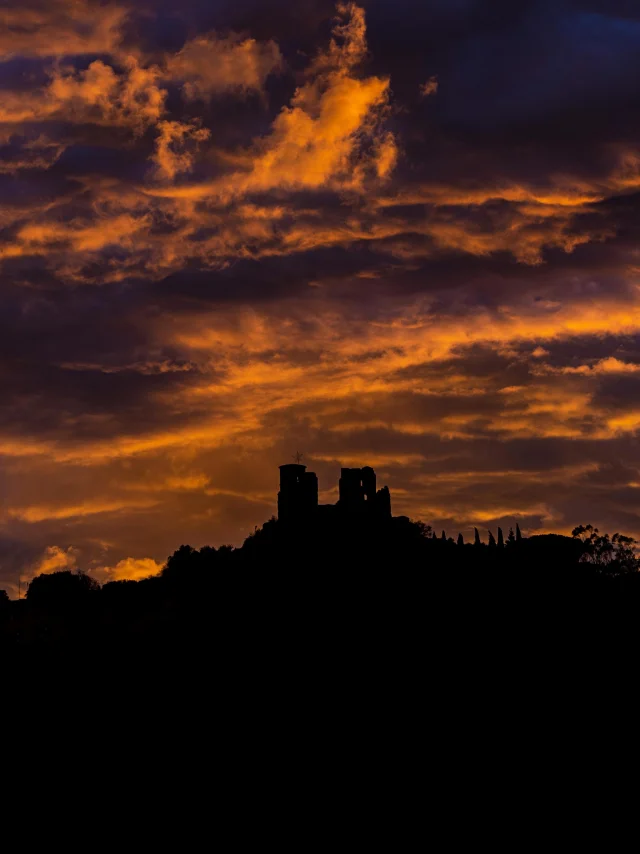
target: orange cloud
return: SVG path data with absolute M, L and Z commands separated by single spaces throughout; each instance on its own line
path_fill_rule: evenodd
M 14 174 L 24 170 L 46 170 L 55 164 L 67 147 L 65 143 L 51 139 L 44 134 L 40 134 L 35 138 L 30 139 L 19 134 L 8 134 L 5 140 L 0 139 L 0 173 Z M 12 156 L 3 157 L 2 147 L 2 143 L 18 145 L 18 153 Z
M 150 577 L 158 575 L 163 568 L 162 564 L 150 558 L 133 558 L 129 557 L 120 561 L 112 567 L 102 566 L 96 568 L 92 570 L 91 575 L 96 578 L 103 584 L 113 581 L 121 581 L 125 580 L 138 581 Z
M 217 94 L 234 90 L 242 93 L 261 92 L 268 76 L 282 67 L 283 60 L 278 45 L 272 41 L 262 43 L 250 38 L 243 38 L 234 32 L 223 38 L 212 32 L 188 41 L 178 53 L 168 58 L 166 64 L 166 76 L 183 82 L 183 92 L 188 99 L 205 99 Z
M 354 2 L 338 2 L 336 8 L 337 14 L 328 51 L 319 53 L 311 68 L 312 73 L 328 71 L 333 72 L 337 70 L 347 72 L 359 65 L 366 56 L 367 48 L 365 10 Z
M 640 365 L 634 363 L 624 362 L 614 357 L 608 357 L 589 364 L 581 365 L 577 367 L 568 366 L 562 367 L 555 367 L 547 365 L 541 365 L 535 369 L 535 373 L 541 375 L 547 374 L 566 375 L 573 375 L 586 377 L 590 377 L 599 375 L 632 374 L 640 372 Z
M 162 74 L 157 66 L 143 67 L 133 55 L 124 59 L 124 69 L 120 75 L 113 67 L 100 60 L 93 61 L 86 71 L 77 72 L 70 69 L 56 70 L 46 93 L 49 103 L 50 114 L 62 114 L 66 119 L 81 122 L 92 121 L 111 125 L 131 127 L 136 133 L 141 133 L 147 126 L 157 123 L 164 111 L 166 91 L 158 86 Z
M 123 214 L 84 222 L 76 222 L 70 227 L 52 222 L 33 223 L 20 228 L 13 242 L 0 248 L 0 259 L 25 256 L 44 255 L 55 265 L 59 255 L 73 254 L 77 262 L 81 262 L 80 256 L 84 253 L 94 253 L 110 246 L 131 246 L 134 237 L 151 224 L 146 216 L 138 219 L 128 214 Z
M 376 77 L 360 79 L 351 73 L 366 51 L 364 11 L 353 4 L 339 5 L 340 21 L 334 29 L 334 36 L 327 51 L 321 52 L 311 65 L 305 82 L 296 91 L 290 105 L 282 110 L 276 119 L 268 136 L 257 142 L 245 159 L 245 170 L 231 174 L 217 181 L 173 188 L 166 191 L 149 191 L 154 195 L 194 200 L 216 198 L 229 199 L 253 192 L 262 192 L 278 188 L 291 189 L 315 189 L 325 186 L 355 190 L 361 188 L 368 172 L 383 177 L 388 175 L 395 164 L 396 152 L 393 136 L 389 132 L 381 133 L 379 123 L 388 100 L 389 80 Z M 375 143 L 375 154 L 370 160 L 363 151 L 367 138 Z
M 423 97 L 428 97 L 437 93 L 439 86 L 439 82 L 437 76 L 431 76 L 425 83 L 421 84 L 420 89 L 420 95 Z
M 57 546 L 51 546 L 46 549 L 44 555 L 33 567 L 33 577 L 40 574 L 48 574 L 59 571 L 76 569 L 78 556 L 76 550 L 72 548 L 63 549 Z
M 172 181 L 177 174 L 189 171 L 193 165 L 198 146 L 210 137 L 210 131 L 193 124 L 186 124 L 174 121 L 164 121 L 159 123 L 158 128 L 160 133 L 156 141 L 156 150 L 151 159 L 156 163 L 159 177 Z
M 358 145 L 357 133 L 361 131 L 371 111 L 385 105 L 389 83 L 378 78 L 361 81 L 337 75 L 326 88 L 313 84 L 298 91 L 290 107 L 280 115 L 274 124 L 272 136 L 267 142 L 266 149 L 255 161 L 250 173 L 241 183 L 243 190 L 267 190 L 279 186 L 305 188 L 318 188 L 336 177 L 346 184 L 350 183 L 347 176 Z
M 32 57 L 48 57 L 87 54 L 113 53 L 120 45 L 123 27 L 129 14 L 128 8 L 116 2 L 105 4 L 92 3 L 87 0 L 47 0 L 46 4 L 29 0 L 24 0 L 15 7 L 4 4 L 0 11 L 0 58 L 5 60 L 15 56 Z
M 65 571 L 77 571 L 78 567 L 79 551 L 73 547 L 65 548 L 56 545 L 45 548 L 41 556 L 35 561 L 25 566 L 19 574 L 19 583 L 6 585 L 10 588 L 13 597 L 17 599 L 19 595 L 24 598 L 30 582 L 39 575 Z
M 73 67 L 56 66 L 51 73 L 50 80 L 46 87 L 26 93 L 7 91 L 0 107 L 0 124 L 16 125 L 16 130 L 27 123 L 60 120 L 68 122 L 130 128 L 135 134 L 140 134 L 148 127 L 157 123 L 163 114 L 166 91 L 159 86 L 160 70 L 155 66 L 143 67 L 133 55 L 123 57 L 121 72 L 101 60 L 94 60 L 86 70 L 76 71 Z
M 116 513 L 123 510 L 140 509 L 146 509 L 154 506 L 155 500 L 129 501 L 90 500 L 77 505 L 33 505 L 22 507 L 8 507 L 7 514 L 9 518 L 31 523 L 37 523 L 49 520 L 61 520 L 108 513 Z

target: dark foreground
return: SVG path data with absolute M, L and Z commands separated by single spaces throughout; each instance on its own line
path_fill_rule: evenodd
M 169 559 L 161 575 L 141 581 L 110 582 L 101 588 L 86 574 L 58 573 L 35 578 L 25 599 L 0 603 L 0 638 L 5 655 L 22 653 L 61 661 L 80 654 L 139 656 L 142 663 L 184 649 L 191 658 L 217 651 L 225 659 L 242 652 L 254 661 L 270 656 L 274 661 L 304 653 L 308 656 L 346 644 L 351 651 L 379 644 L 381 657 L 388 650 L 441 650 L 443 655 L 464 644 L 472 656 L 474 636 L 507 652 L 510 638 L 526 636 L 531 646 L 547 644 L 552 633 L 628 631 L 635 635 L 640 602 L 640 578 L 632 551 L 622 548 L 598 555 L 592 547 L 594 538 L 548 536 L 473 545 L 435 537 L 425 526 L 400 516 L 385 524 L 357 523 L 286 527 L 271 520 L 239 549 L 193 549 L 184 545 Z

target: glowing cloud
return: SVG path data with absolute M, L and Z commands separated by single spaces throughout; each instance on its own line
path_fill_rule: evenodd
M 137 581 L 150 577 L 158 575 L 162 569 L 162 565 L 150 558 L 133 558 L 129 557 L 120 561 L 113 567 L 97 567 L 92 572 L 92 576 L 96 577 L 102 583 L 106 583 L 110 581 L 122 581 L 126 580 Z
M 122 38 L 122 30 L 130 10 L 116 1 L 105 4 L 93 3 L 88 0 L 48 0 L 44 3 L 33 0 L 25 0 L 14 6 L 5 3 L 0 10 L 0 57 L 7 59 L 17 56 L 24 57 L 48 57 L 103 53 L 111 53 L 117 50 Z
M 206 99 L 212 96 L 231 91 L 243 93 L 261 92 L 269 75 L 281 69 L 283 61 L 278 45 L 272 41 L 264 43 L 232 33 L 226 38 L 221 38 L 215 33 L 209 33 L 188 41 L 178 53 L 168 58 L 166 65 L 166 76 L 182 82 L 184 95 L 189 99 Z

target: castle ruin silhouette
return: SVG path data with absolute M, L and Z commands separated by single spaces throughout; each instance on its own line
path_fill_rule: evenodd
M 377 491 L 375 470 L 368 466 L 361 468 L 342 468 L 339 483 L 339 501 L 334 505 L 318 505 L 318 478 L 314 472 L 307 472 L 305 465 L 295 463 L 280 466 L 280 490 L 278 494 L 278 519 L 284 522 L 304 521 L 319 515 L 335 514 L 383 519 L 391 519 L 391 499 L 387 485 Z

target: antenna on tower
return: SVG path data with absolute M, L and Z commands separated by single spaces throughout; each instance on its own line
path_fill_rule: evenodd
M 297 465 L 300 465 L 304 455 L 298 451 L 297 451 L 293 458 L 295 461 Z

